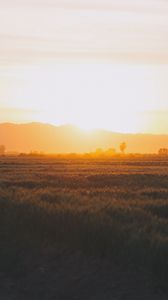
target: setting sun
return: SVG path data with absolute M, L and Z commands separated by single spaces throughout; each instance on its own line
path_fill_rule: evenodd
M 11 106 L 15 109 L 10 115 L 11 121 L 18 122 L 36 121 L 58 125 L 70 123 L 88 130 L 99 128 L 121 132 L 147 132 L 156 130 L 156 123 L 160 124 L 160 119 L 159 114 L 155 122 L 155 126 L 152 130 L 152 118 L 146 116 L 146 112 L 150 112 L 161 111 L 167 107 L 166 100 L 161 96 L 166 87 L 166 69 L 162 66 L 132 65 L 128 65 L 109 63 L 78 63 L 74 62 L 58 63 L 51 64 L 38 65 L 27 67 L 13 68 L 5 74 L 8 76 L 13 76 L 13 72 L 15 72 L 14 82 L 9 82 L 8 89 L 3 92 L 6 99 L 6 109 Z
M 114 0 L 68 1 L 55 1 L 51 3 L 45 0 L 40 5 L 38 0 L 19 2 L 15 0 L 9 0 L 1 5 L 0 17 L 1 33 L 1 43 L 0 54 L 2 58 L 0 72 L 0 122 L 26 123 L 33 122 L 49 123 L 55 125 L 72 124 L 87 130 L 99 128 L 109 131 L 127 133 L 141 133 L 168 134 L 168 55 L 168 45 L 165 37 L 168 23 L 166 13 L 168 6 L 166 2 L 151 1 L 152 5 L 145 1 L 119 1 Z
M 123 299 L 136 300 L 168 300 L 168 105 L 168 0 L 0 0 L 0 281 L 0 300 L 95 300 Z

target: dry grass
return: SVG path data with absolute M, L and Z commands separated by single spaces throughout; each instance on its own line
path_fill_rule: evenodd
M 143 158 L 80 159 L 37 157 L 4 157 L 0 159 L 0 254 L 1 271 L 8 273 L 17 273 L 22 269 L 23 259 L 25 251 L 32 251 L 38 247 L 60 243 L 72 248 L 77 248 L 90 255 L 108 258 L 122 265 L 146 269 L 158 279 L 164 285 L 168 279 L 168 161 L 163 158 L 147 156 Z

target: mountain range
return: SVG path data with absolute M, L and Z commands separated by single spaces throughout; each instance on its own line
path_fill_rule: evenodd
M 168 147 L 168 135 L 139 134 L 129 134 L 119 133 L 102 130 L 84 131 L 75 126 L 71 125 L 54 126 L 49 124 L 39 123 L 16 124 L 10 123 L 0 123 L 0 145 L 5 145 L 7 151 L 27 152 L 34 151 L 42 151 L 48 153 L 60 153 L 89 152 L 94 151 L 98 148 L 106 149 L 109 148 L 115 148 L 118 152 L 120 143 L 126 142 L 127 146 L 127 152 L 136 153 L 157 153 L 160 147 Z

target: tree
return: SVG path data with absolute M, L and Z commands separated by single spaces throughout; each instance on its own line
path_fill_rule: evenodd
M 102 155 L 103 153 L 103 152 L 102 148 L 97 148 L 95 152 L 97 156 L 98 155 Z
M 158 152 L 159 155 L 168 155 L 168 148 L 160 148 Z
M 124 142 L 123 141 L 120 145 L 120 150 L 122 154 L 124 154 L 127 147 L 126 143 Z
M 116 154 L 116 152 L 115 148 L 110 148 L 106 150 L 105 154 L 108 156 L 112 156 Z
M 0 145 L 0 155 L 5 155 L 5 151 L 6 149 L 4 145 Z

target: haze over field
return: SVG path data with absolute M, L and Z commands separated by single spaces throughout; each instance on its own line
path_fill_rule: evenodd
M 168 18 L 168 1 L 158 0 L 83 0 L 79 1 L 73 0 L 42 0 L 0 0 L 0 122 L 13 122 L 17 123 L 34 122 L 41 122 L 59 125 L 70 123 L 86 129 L 100 128 L 117 132 L 168 134 Z
M 0 0 L 0 280 L 0 300 L 55 300 L 94 299 L 164 300 L 168 299 L 168 169 L 168 0 Z
M 6 145 L 7 151 L 29 152 L 32 151 L 43 151 L 47 153 L 55 153 L 90 152 L 94 151 L 98 148 L 105 150 L 109 148 L 115 148 L 118 153 L 120 151 L 119 146 L 124 140 L 127 144 L 127 153 L 157 153 L 161 147 L 166 148 L 168 144 L 168 135 L 135 134 L 126 134 L 118 133 L 102 130 L 95 130 L 88 132 L 71 125 L 57 126 L 39 123 L 30 123 L 28 124 L 0 124 L 0 135 L 2 144 Z

